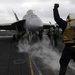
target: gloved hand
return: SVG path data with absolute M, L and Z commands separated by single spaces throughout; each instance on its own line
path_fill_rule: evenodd
M 56 3 L 55 5 L 54 3 L 54 8 L 58 8 L 59 6 L 60 5 Z

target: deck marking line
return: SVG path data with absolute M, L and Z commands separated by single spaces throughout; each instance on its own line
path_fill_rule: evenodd
M 31 71 L 31 75 L 34 75 L 32 64 L 32 62 L 30 58 L 29 59 L 30 67 Z

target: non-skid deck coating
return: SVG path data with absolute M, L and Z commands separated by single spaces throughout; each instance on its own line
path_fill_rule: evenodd
M 37 72 L 36 70 L 34 73 L 34 70 L 35 67 L 31 59 L 31 57 L 30 59 L 27 53 L 18 53 L 17 43 L 15 42 L 13 42 L 12 38 L 0 38 L 0 75 L 34 75 L 36 71 Z

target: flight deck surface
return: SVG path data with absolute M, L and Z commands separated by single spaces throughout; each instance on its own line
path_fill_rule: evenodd
M 54 70 L 50 67 L 45 64 L 44 63 L 41 58 L 35 57 L 31 57 L 28 53 L 24 52 L 19 52 L 18 49 L 17 42 L 13 41 L 12 38 L 13 37 L 4 37 L 6 38 L 2 37 L 0 39 L 0 75 L 58 75 L 59 71 Z M 74 75 L 75 73 L 75 69 L 73 69 L 69 67 L 68 66 L 67 75 Z M 61 45 L 59 41 L 59 44 L 62 48 L 62 43 Z
M 0 75 L 35 75 L 35 74 L 39 75 L 36 68 L 35 67 L 35 66 L 32 61 L 32 60 L 27 53 L 20 53 L 18 52 L 17 43 L 12 40 L 12 38 L 0 38 Z M 35 73 L 34 71 L 35 69 Z

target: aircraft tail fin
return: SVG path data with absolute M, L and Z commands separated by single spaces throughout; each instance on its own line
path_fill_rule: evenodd
M 13 11 L 14 14 L 17 21 L 19 21 L 19 19 L 16 13 Z

